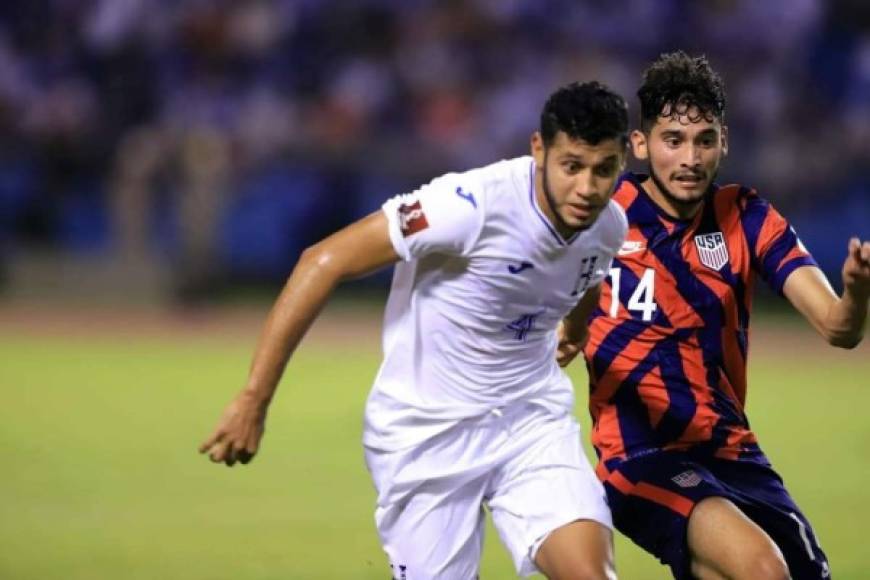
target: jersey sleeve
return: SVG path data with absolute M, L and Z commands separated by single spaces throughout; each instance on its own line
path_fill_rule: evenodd
M 387 218 L 391 242 L 398 255 L 406 262 L 431 253 L 465 256 L 471 252 L 483 228 L 484 214 L 484 197 L 472 179 L 465 174 L 449 174 L 438 178 L 411 193 L 398 195 L 388 200 L 382 207 Z
M 754 267 L 773 290 L 781 294 L 786 280 L 793 271 L 802 266 L 817 266 L 816 262 L 799 239 L 795 231 L 781 214 L 766 201 L 751 191 L 743 200 L 743 225 L 748 241 Z

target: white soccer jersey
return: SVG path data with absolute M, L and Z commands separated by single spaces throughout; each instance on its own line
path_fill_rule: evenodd
M 534 192 L 534 160 L 528 156 L 500 162 L 459 174 L 451 173 L 436 179 L 413 193 L 397 196 L 384 204 L 392 244 L 403 261 L 397 264 L 385 313 L 383 336 L 384 359 L 367 402 L 363 443 L 372 449 L 395 450 L 419 443 L 463 419 L 490 413 L 520 400 L 539 404 L 558 413 L 573 410 L 573 387 L 555 361 L 557 324 L 576 304 L 585 291 L 602 281 L 625 237 L 627 222 L 623 211 L 611 201 L 592 227 L 564 241 L 539 208 Z

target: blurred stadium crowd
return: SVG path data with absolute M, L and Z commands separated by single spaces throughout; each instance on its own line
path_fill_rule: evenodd
M 837 237 L 836 260 L 840 261 L 847 223 L 867 227 L 870 210 L 870 4 L 861 0 L 609 0 L 605 2 L 566 0 L 31 0 L 0 3 L 0 259 L 32 245 L 111 256 L 128 261 L 158 259 L 174 264 L 179 292 L 195 295 L 219 278 L 273 280 L 284 276 L 305 244 L 376 208 L 386 198 L 443 173 L 526 152 L 543 100 L 559 83 L 600 78 L 625 95 L 636 115 L 635 91 L 646 63 L 663 51 L 678 48 L 706 54 L 725 79 L 729 95 L 730 154 L 722 177 L 754 184 L 788 213 L 826 218 L 812 230 Z

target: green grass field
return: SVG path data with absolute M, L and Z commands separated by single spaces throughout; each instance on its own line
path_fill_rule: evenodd
M 363 402 L 378 363 L 379 333 L 375 326 L 364 340 L 332 341 L 314 336 L 293 361 L 272 410 L 261 455 L 250 466 L 230 469 L 211 464 L 194 451 L 244 378 L 256 334 L 248 327 L 215 332 L 123 332 L 45 331 L 0 323 L 0 450 L 4 459 L 0 487 L 0 578 L 7 580 L 146 580 L 387 579 L 388 573 L 372 522 L 374 493 L 363 463 L 360 441 Z M 870 578 L 870 564 L 862 531 L 870 516 L 870 491 L 867 480 L 870 457 L 870 349 L 866 344 L 852 352 L 836 351 L 792 321 L 756 320 L 750 376 L 749 414 L 761 442 L 817 530 L 838 579 Z M 670 577 L 656 561 L 617 537 L 617 561 L 620 578 L 650 580 Z M 512 566 L 495 533 L 489 528 L 482 571 L 483 579 L 515 578 Z M 580 365 L 573 366 L 580 405 L 584 405 L 585 374 Z M 588 429 L 586 410 L 579 415 Z

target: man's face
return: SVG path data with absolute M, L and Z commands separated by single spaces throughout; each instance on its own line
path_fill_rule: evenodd
M 692 108 L 673 115 L 666 109 L 648 132 L 634 131 L 631 136 L 633 152 L 639 160 L 648 160 L 652 180 L 650 195 L 671 215 L 682 217 L 693 214 L 700 205 L 705 193 L 717 174 L 722 159 L 727 153 L 727 128 L 716 118 L 699 114 L 697 109 Z
M 536 190 L 539 204 L 563 236 L 568 237 L 575 232 L 590 227 L 598 217 L 612 195 L 615 183 L 625 164 L 625 147 L 620 139 L 605 139 L 594 146 L 582 140 L 573 140 L 560 130 L 549 147 L 545 147 L 540 134 L 536 132 L 532 139 L 532 153 L 537 167 Z

